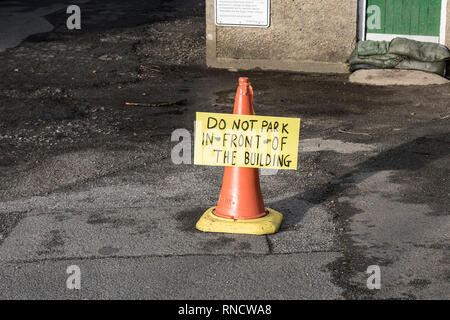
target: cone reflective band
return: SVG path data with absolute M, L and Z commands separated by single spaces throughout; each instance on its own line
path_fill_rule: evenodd
M 232 166 L 225 166 L 224 171 L 222 186 L 217 206 L 207 210 L 196 224 L 197 229 L 208 232 L 240 233 L 249 234 L 269 234 L 274 233 L 278 230 L 282 220 L 282 214 L 270 208 L 265 208 L 261 191 L 259 177 L 259 169 L 250 167 Z M 253 90 L 248 81 L 248 78 L 240 77 L 236 94 L 233 115 L 254 116 L 253 101 Z M 197 128 L 196 131 L 196 151 L 202 141 Z M 222 146 L 226 143 L 222 135 Z M 218 141 L 219 135 L 213 139 Z

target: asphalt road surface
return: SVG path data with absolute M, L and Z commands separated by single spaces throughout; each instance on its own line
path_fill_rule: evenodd
M 32 35 L 17 46 L 0 53 L 0 299 L 105 299 L 109 298 L 166 299 L 448 299 L 450 290 L 449 218 L 450 190 L 450 86 L 406 87 L 373 87 L 348 83 L 348 75 L 338 75 L 216 70 L 205 68 L 204 1 L 92 1 L 81 4 L 82 30 L 67 30 L 65 8 L 40 16 L 52 25 L 51 31 Z M 202 233 L 193 226 L 204 211 L 218 202 L 223 168 L 172 163 L 171 150 L 179 142 L 170 140 L 174 129 L 185 128 L 191 135 L 196 111 L 231 113 L 238 76 L 248 76 L 255 91 L 255 112 L 260 115 L 301 117 L 299 168 L 260 176 L 265 205 L 283 213 L 285 218 L 278 234 L 261 236 Z M 381 289 L 368 290 L 366 269 L 373 264 L 381 268 Z M 81 272 L 81 290 L 67 289 L 67 267 L 77 265 Z M 125 102 L 151 103 L 184 101 L 163 107 L 128 107 Z

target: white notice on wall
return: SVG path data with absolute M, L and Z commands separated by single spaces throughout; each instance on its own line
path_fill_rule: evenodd
M 264 27 L 268 27 L 270 23 L 270 0 L 215 0 L 215 21 L 217 26 L 243 26 Z

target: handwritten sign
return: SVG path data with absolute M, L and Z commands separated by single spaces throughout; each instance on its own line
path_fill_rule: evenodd
M 299 133 L 300 129 L 300 118 L 273 117 L 196 112 L 194 163 L 198 165 L 225 166 L 280 169 L 297 169 Z

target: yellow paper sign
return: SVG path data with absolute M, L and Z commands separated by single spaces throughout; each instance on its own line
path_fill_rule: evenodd
M 194 163 L 198 165 L 223 166 L 281 169 L 297 169 L 300 118 L 275 117 L 196 112 Z

